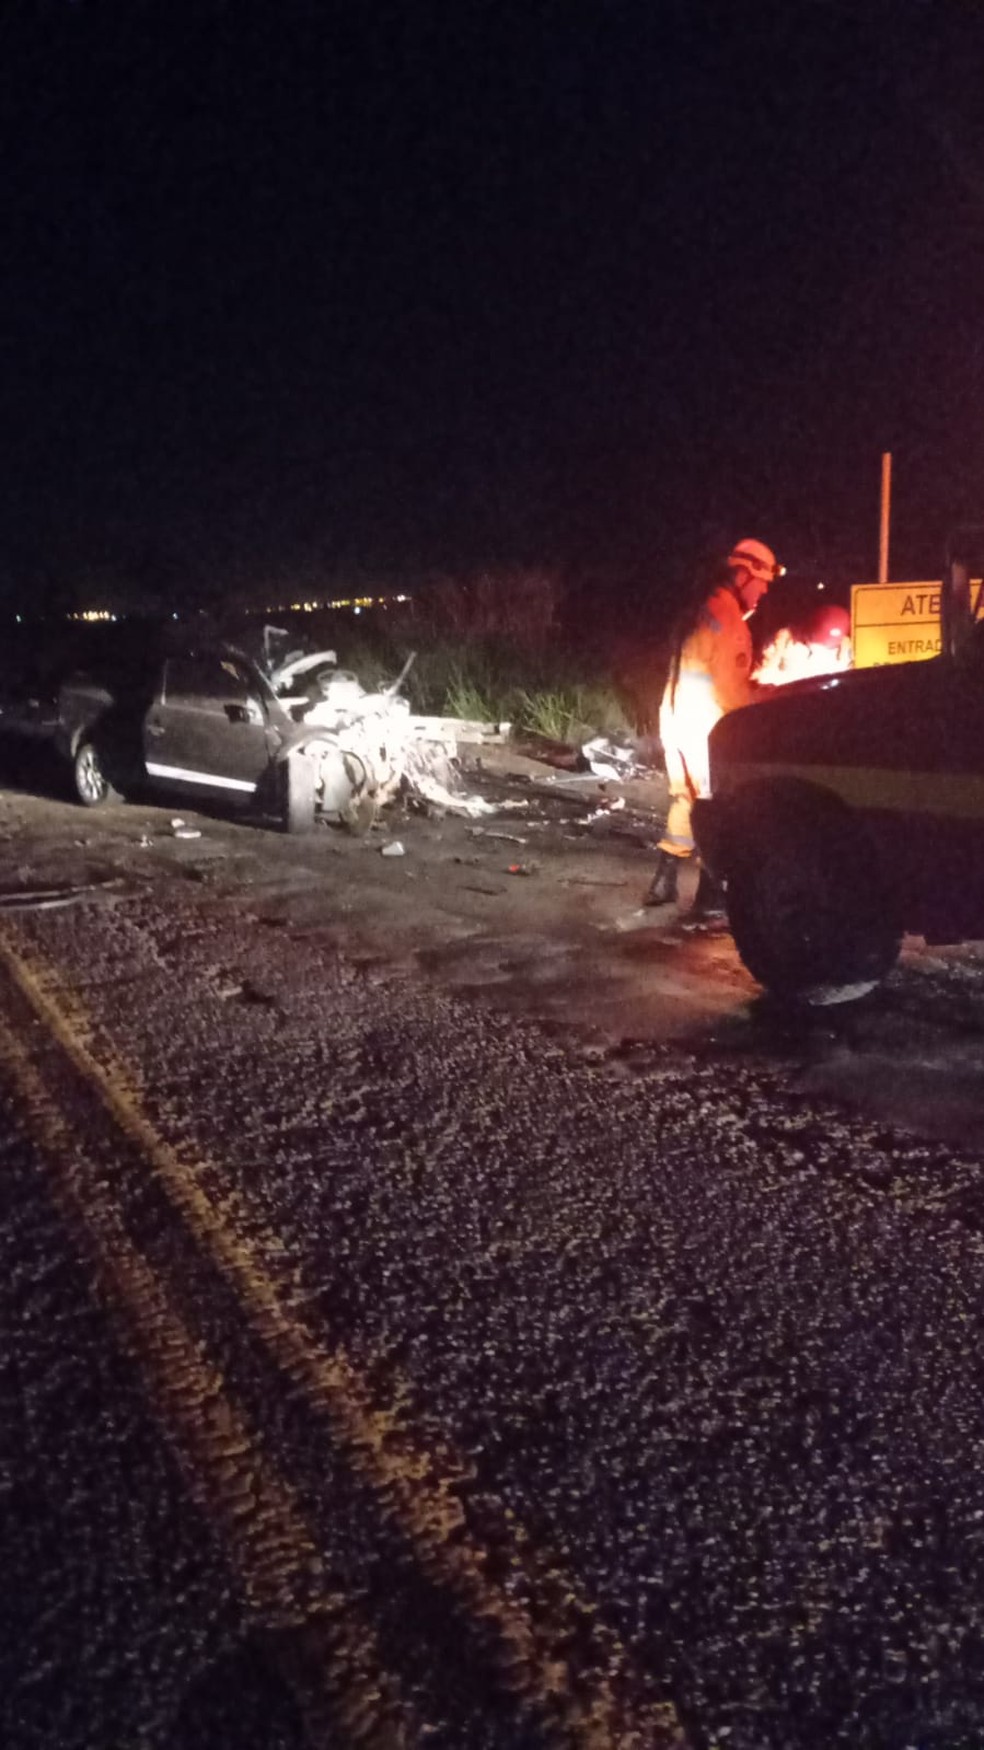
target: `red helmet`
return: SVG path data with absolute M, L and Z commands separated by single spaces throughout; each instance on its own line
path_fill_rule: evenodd
M 807 623 L 802 634 L 805 642 L 825 647 L 835 651 L 839 649 L 843 641 L 850 637 L 850 617 L 846 609 L 833 605 L 826 605 L 814 611 Z

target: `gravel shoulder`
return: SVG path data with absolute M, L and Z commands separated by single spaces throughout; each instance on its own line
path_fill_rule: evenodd
M 320 1365 L 352 1369 L 363 1402 L 460 1516 L 503 1600 L 557 1646 L 556 1598 L 569 1599 L 562 1639 L 576 1686 L 622 1710 L 619 1746 L 654 1744 L 656 1719 L 697 1746 L 789 1750 L 821 1745 L 972 1750 L 984 1730 L 984 1534 L 978 1483 L 984 1448 L 979 1372 L 984 1231 L 981 1137 L 923 1138 L 886 1082 L 889 1112 L 843 1090 L 864 1063 L 963 1065 L 967 1103 L 949 1121 L 971 1123 L 979 1007 L 977 958 L 912 949 L 881 1002 L 799 1036 L 762 1013 L 727 941 L 685 942 L 631 921 L 644 844 L 599 825 L 554 820 L 537 837 L 538 874 L 510 877 L 511 842 L 472 837 L 464 821 L 394 820 L 408 856 L 383 859 L 376 844 L 318 836 L 301 843 L 196 814 L 201 840 L 174 839 L 168 812 L 121 808 L 96 817 L 10 791 L 0 799 L 5 892 L 91 886 L 75 903 L 9 915 L 1 929 L 38 972 L 39 987 L 144 1116 L 209 1221 L 226 1223 L 244 1255 L 260 1261 Z M 449 1682 L 450 1670 L 478 1678 L 486 1654 L 462 1656 L 459 1624 L 389 1497 L 304 1388 L 262 1359 L 238 1294 L 186 1256 L 188 1203 L 174 1202 L 156 1154 L 123 1177 L 107 1155 L 132 1242 L 170 1293 L 308 1517 L 323 1561 L 363 1612 L 429 1742 L 462 1747 L 542 1742 L 519 1689 Z M 58 1359 L 43 1343 L 24 1363 L 44 1402 L 81 1393 L 115 1340 L 92 1325 Z M 10 1233 L 33 1278 L 58 1271 L 65 1246 L 12 1176 L 10 1209 L 29 1213 Z M 90 1560 L 95 1644 L 115 1619 L 101 1571 L 140 1565 L 115 1522 Z M 85 1550 L 48 1530 L 41 1561 L 71 1598 Z M 95 1468 L 79 1471 L 80 1513 L 118 1512 L 123 1482 L 109 1457 L 102 1467 L 114 1508 L 101 1508 Z M 229 1591 L 213 1572 L 208 1655 L 220 1658 Z M 125 1427 L 133 1383 L 118 1382 L 91 1429 Z M 65 1434 L 41 1417 L 33 1435 L 57 1470 Z M 501 885 L 493 929 L 468 878 Z M 31 1413 L 19 1379 L 8 1406 L 23 1445 Z M 51 1485 L 23 1520 L 58 1521 Z M 203 1632 L 177 1602 L 178 1639 Z M 576 875 L 620 883 L 578 891 Z M 53 1099 L 74 1102 L 52 1071 Z

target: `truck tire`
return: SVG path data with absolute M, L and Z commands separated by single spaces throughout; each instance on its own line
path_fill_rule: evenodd
M 732 824 L 744 844 L 729 859 L 727 882 L 728 919 L 738 951 L 748 970 L 772 995 L 785 1002 L 821 1005 L 856 1000 L 874 988 L 893 966 L 899 952 L 901 934 L 872 849 L 846 808 L 817 796 L 810 811 L 762 802 L 736 809 Z
M 299 750 L 290 754 L 279 766 L 280 782 L 280 810 L 283 830 L 291 834 L 307 833 L 314 829 L 315 821 L 315 765 L 305 752 Z
M 119 795 L 108 778 L 103 758 L 96 743 L 91 740 L 82 740 L 76 749 L 72 764 L 72 788 L 75 799 L 84 806 L 94 808 L 119 799 Z

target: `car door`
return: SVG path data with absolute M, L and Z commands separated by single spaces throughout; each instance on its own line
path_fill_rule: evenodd
M 144 724 L 144 756 L 148 778 L 165 786 L 180 785 L 207 794 L 248 796 L 254 792 L 269 763 L 267 711 L 256 678 L 245 665 L 222 653 L 169 657 L 164 666 L 161 691 L 148 711 Z

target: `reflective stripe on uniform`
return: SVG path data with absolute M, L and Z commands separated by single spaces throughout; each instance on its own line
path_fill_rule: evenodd
M 677 692 L 682 687 L 708 690 L 713 693 L 715 683 L 712 675 L 704 668 L 688 669 L 682 666 L 676 682 Z

